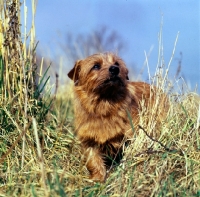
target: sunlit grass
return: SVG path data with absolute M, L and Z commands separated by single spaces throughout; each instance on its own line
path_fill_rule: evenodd
M 160 34 L 158 61 L 157 69 L 154 76 L 148 75 L 152 84 L 156 85 L 161 92 L 166 92 L 169 97 L 169 111 L 166 118 L 157 130 L 152 119 L 158 112 L 157 108 L 160 107 L 160 98 L 158 93 L 156 105 L 150 109 L 144 109 L 141 113 L 143 117 L 140 122 L 141 129 L 137 129 L 132 125 L 135 134 L 128 147 L 124 147 L 124 157 L 119 165 L 110 169 L 106 183 L 96 183 L 89 180 L 83 157 L 81 153 L 80 145 L 73 133 L 73 100 L 72 85 L 62 85 L 55 82 L 54 91 L 49 86 L 48 72 L 42 71 L 42 64 L 36 66 L 35 62 L 37 48 L 35 41 L 35 29 L 33 21 L 29 36 L 29 40 L 26 33 L 22 35 L 20 27 L 20 9 L 18 0 L 6 4 L 0 4 L 2 13 L 0 21 L 0 135 L 0 196 L 118 196 L 200 196 L 200 124 L 200 96 L 182 88 L 180 92 L 176 87 L 173 91 L 173 84 L 168 77 L 168 68 L 170 68 L 170 60 L 166 67 L 162 58 L 163 48 Z M 8 22 L 16 16 L 13 24 Z M 33 15 L 35 11 L 35 4 L 33 0 Z M 13 37 L 13 30 L 17 30 L 17 34 Z M 8 11 L 12 8 L 12 14 Z M 148 57 L 145 62 L 148 63 Z

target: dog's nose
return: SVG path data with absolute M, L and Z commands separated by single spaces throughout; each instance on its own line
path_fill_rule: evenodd
M 109 71 L 111 75 L 116 76 L 119 74 L 119 67 L 115 66 L 110 66 Z

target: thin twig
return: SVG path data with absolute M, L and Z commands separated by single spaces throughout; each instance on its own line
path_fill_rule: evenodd
M 151 148 L 150 148 L 146 150 L 138 153 L 133 157 L 137 157 L 143 154 L 149 154 L 147 155 L 151 154 L 162 153 L 164 152 L 159 150 L 154 150 Z
M 144 132 L 151 140 L 160 144 L 160 146 L 162 146 L 166 151 L 171 152 L 175 150 L 171 149 L 170 149 L 164 145 L 164 144 L 157 140 L 151 137 L 145 130 L 142 126 L 138 125 L 138 127 L 144 131 Z

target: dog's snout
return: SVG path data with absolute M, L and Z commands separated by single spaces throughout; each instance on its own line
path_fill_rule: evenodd
M 119 74 L 119 67 L 115 66 L 110 66 L 109 71 L 111 75 L 116 76 Z

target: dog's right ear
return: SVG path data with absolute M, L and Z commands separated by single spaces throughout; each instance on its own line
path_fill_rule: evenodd
M 81 60 L 80 60 L 76 61 L 76 62 L 72 70 L 70 72 L 69 70 L 68 77 L 74 81 L 75 85 L 78 83 L 80 70 L 80 64 Z

